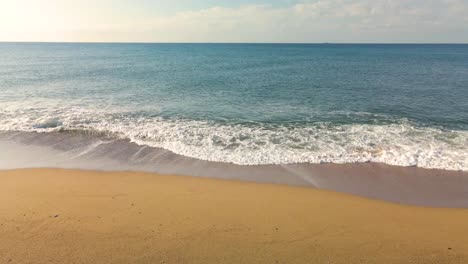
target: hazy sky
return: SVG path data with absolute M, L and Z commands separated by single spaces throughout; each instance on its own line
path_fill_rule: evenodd
M 160 1 L 142 0 L 0 0 L 0 41 L 69 41 L 132 42 L 461 42 L 468 43 L 468 0 L 271 0 L 248 0 L 228 1 L 202 0 L 197 1 L 183 0 Z

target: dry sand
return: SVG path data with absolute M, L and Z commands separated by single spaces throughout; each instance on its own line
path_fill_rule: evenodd
M 330 192 L 307 188 L 186 177 L 124 172 L 112 173 L 50 169 L 31 169 L 0 172 L 0 263 L 233 263 L 468 263 L 468 209 L 425 208 L 399 205 Z

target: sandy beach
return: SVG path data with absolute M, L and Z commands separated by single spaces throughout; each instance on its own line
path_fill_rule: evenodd
M 0 263 L 468 263 L 468 209 L 415 207 L 395 204 L 310 188 L 177 176 L 124 172 L 103 172 L 51 169 L 27 169 L 0 172 Z

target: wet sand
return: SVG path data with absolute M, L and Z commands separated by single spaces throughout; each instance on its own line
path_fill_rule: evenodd
M 340 164 L 292 164 L 245 166 L 226 163 L 205 161 L 178 155 L 163 149 L 138 145 L 127 140 L 72 132 L 37 133 L 9 132 L 0 134 L 0 149 L 5 150 L 0 152 L 0 169 L 33 168 L 61 168 L 112 171 L 135 171 L 238 180 L 263 183 L 270 183 L 310 187 L 357 195 L 365 197 L 404 204 L 434 207 L 461 207 L 468 208 L 468 172 L 412 167 L 402 167 L 376 163 Z
M 0 263 L 348 263 L 468 263 L 468 209 L 430 208 L 400 205 L 310 188 L 177 176 L 124 172 L 104 172 L 50 169 L 26 169 L 0 172 Z

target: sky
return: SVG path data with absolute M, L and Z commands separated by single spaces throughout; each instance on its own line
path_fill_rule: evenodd
M 173 0 L 169 1 L 145 0 L 0 0 L 0 41 L 101 42 L 230 42 L 319 43 L 326 42 L 349 43 L 468 43 L 468 0 L 269 0 L 240 0 L 234 1 L 220 0 Z

